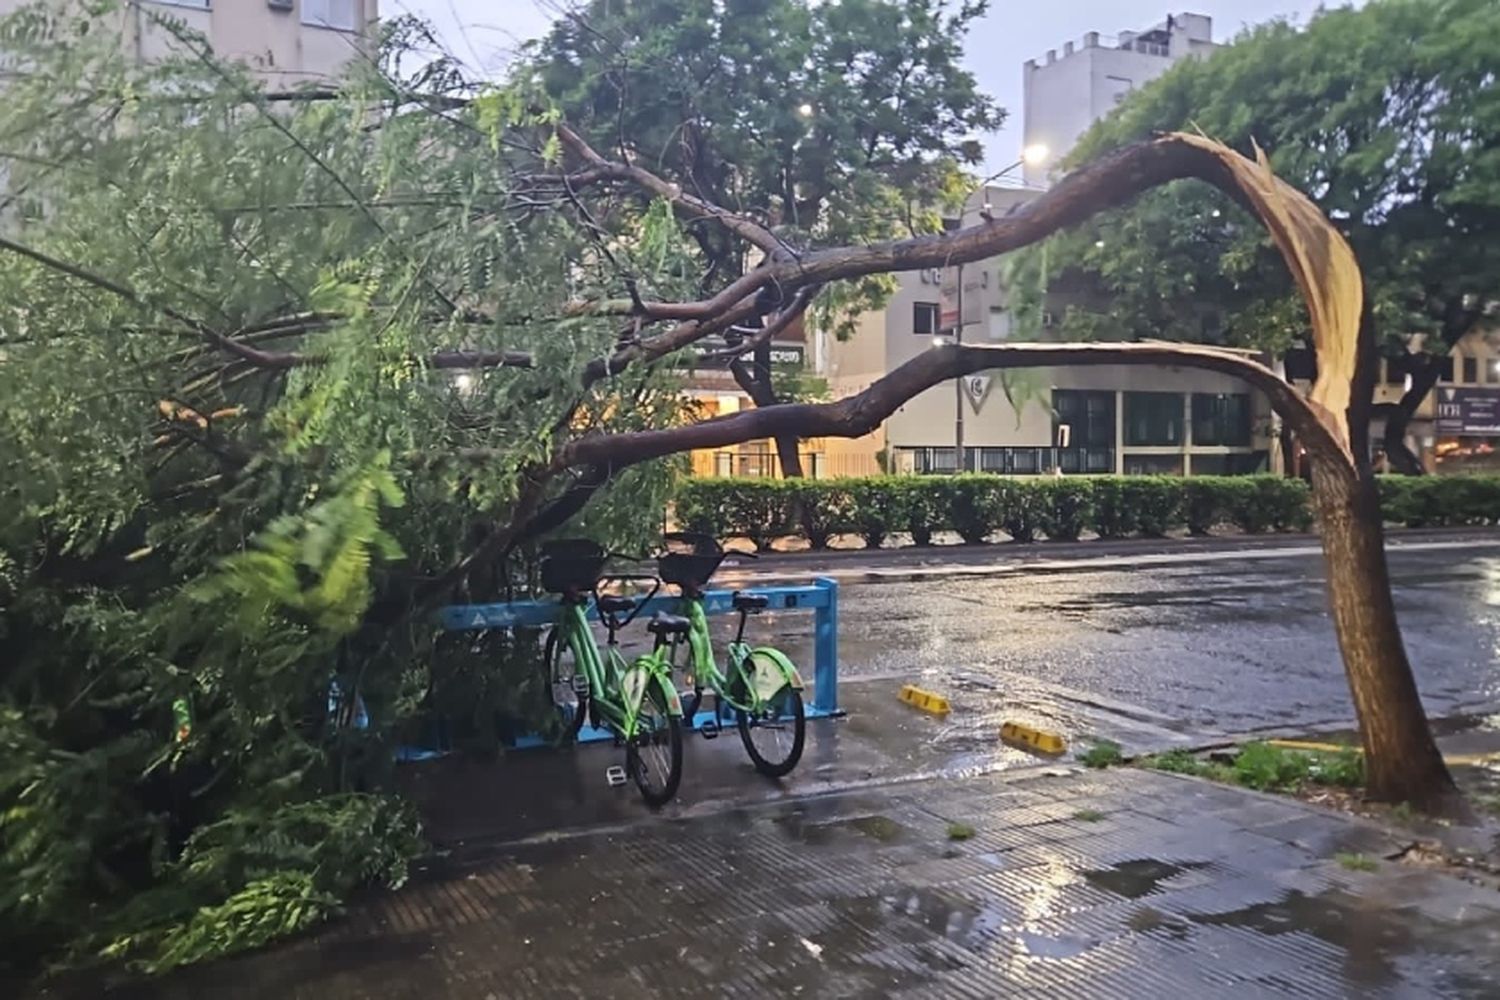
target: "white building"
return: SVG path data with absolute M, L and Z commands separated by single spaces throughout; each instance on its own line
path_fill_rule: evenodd
M 1218 47 L 1212 40 L 1212 18 L 1201 14 L 1185 13 L 1169 15 L 1164 21 L 1144 31 L 1122 31 L 1111 44 L 1094 31 L 1083 36 L 1081 47 L 1070 41 L 1064 44 L 1060 57 L 1056 48 L 1047 52 L 1043 60 L 1028 60 L 1023 67 L 1024 147 L 1047 149 L 1049 154 L 1043 162 L 1025 164 L 1023 177 L 1028 185 L 1044 184 L 1057 163 L 1070 151 L 1089 126 L 1112 111 L 1128 93 L 1165 72 L 1175 61 L 1208 53 Z
M 272 85 L 291 85 L 335 76 L 352 59 L 360 55 L 371 36 L 378 17 L 378 0 L 130 0 L 108 15 L 127 50 L 145 62 L 167 53 L 173 41 L 152 19 L 163 16 L 177 19 L 206 36 L 219 55 L 247 63 Z M 0 17 L 30 4 L 30 0 L 0 0 Z

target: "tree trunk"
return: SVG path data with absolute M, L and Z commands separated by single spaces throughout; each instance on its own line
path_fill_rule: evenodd
M 1377 490 L 1372 476 L 1325 462 L 1313 463 L 1314 496 L 1320 519 L 1333 621 L 1356 710 L 1364 752 L 1367 794 L 1374 800 L 1393 803 L 1407 802 L 1424 811 L 1451 813 L 1462 808 L 1462 800 L 1431 735 L 1397 623 L 1387 567 Z
M 1411 384 L 1397 403 L 1383 408 L 1386 415 L 1383 443 L 1385 453 L 1393 469 L 1405 475 L 1423 475 L 1425 471 L 1418 456 L 1407 446 L 1405 439 L 1410 420 L 1437 382 L 1439 371 L 1435 359 L 1424 355 L 1420 362 L 1414 358 L 1408 363 L 1407 372 L 1411 378 Z
M 770 344 L 757 345 L 753 357 L 753 368 L 736 359 L 731 366 L 731 371 L 740 387 L 745 391 L 756 407 L 774 406 L 779 402 L 775 394 L 770 359 Z M 774 442 L 782 475 L 786 478 L 801 478 L 803 474 L 800 461 L 799 440 L 795 435 L 783 435 L 774 436 Z

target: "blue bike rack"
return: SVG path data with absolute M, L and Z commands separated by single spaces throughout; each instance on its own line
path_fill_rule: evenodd
M 800 585 L 706 591 L 704 595 L 704 611 L 709 616 L 734 613 L 732 600 L 735 593 L 762 595 L 768 599 L 767 611 L 814 611 L 814 701 L 804 709 L 808 719 L 840 715 L 837 696 L 837 657 L 838 583 L 832 578 L 818 577 L 809 585 Z M 438 614 L 445 631 L 468 631 L 552 626 L 559 618 L 558 600 L 533 600 L 505 603 L 446 606 Z M 660 594 L 645 602 L 639 613 L 643 620 L 658 612 L 674 613 L 680 606 L 681 597 Z M 608 730 L 585 725 L 578 736 L 579 741 L 614 739 Z M 695 729 L 715 717 L 712 710 L 700 710 L 691 725 Z M 522 737 L 516 747 L 541 746 L 545 742 L 536 737 Z M 589 620 L 598 620 L 597 610 L 591 604 L 586 613 Z M 409 759 L 424 754 L 408 751 L 402 755 Z

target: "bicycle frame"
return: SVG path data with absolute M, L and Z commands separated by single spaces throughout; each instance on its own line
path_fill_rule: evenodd
M 743 641 L 744 613 L 738 635 L 727 644 L 729 677 L 720 671 L 713 649 L 711 636 L 701 596 L 683 596 L 683 609 L 692 626 L 687 638 L 691 659 L 692 680 L 695 688 L 712 688 L 718 699 L 734 708 L 756 715 L 764 711 L 766 704 L 787 685 L 801 691 L 805 686 L 795 667 L 782 652 L 772 647 L 752 647 Z M 743 702 L 729 692 L 737 688 L 749 697 Z
M 559 624 L 577 669 L 581 669 L 589 685 L 589 704 L 595 708 L 594 720 L 629 740 L 636 735 L 641 707 L 650 683 L 655 682 L 662 693 L 670 714 L 680 716 L 682 712 L 680 699 L 670 676 L 670 666 L 661 650 L 641 656 L 628 665 L 614 644 L 606 645 L 603 658 L 585 615 L 586 602 L 565 602 Z

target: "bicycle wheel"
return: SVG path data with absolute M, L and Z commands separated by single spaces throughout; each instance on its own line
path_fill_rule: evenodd
M 741 739 L 750 758 L 759 772 L 773 778 L 783 778 L 796 767 L 803 752 L 805 741 L 805 712 L 800 691 L 789 684 L 784 686 L 767 701 L 760 712 L 753 714 L 736 708 L 737 724 Z
M 681 782 L 683 759 L 681 719 L 668 712 L 665 698 L 656 684 L 648 680 L 648 689 L 642 701 L 640 713 L 637 718 L 637 733 L 627 742 L 626 768 L 647 804 L 654 808 L 665 804 L 674 798 Z
M 561 629 L 554 627 L 548 633 L 544 653 L 548 674 L 549 694 L 557 710 L 560 728 L 559 743 L 577 739 L 587 713 L 589 695 L 586 679 L 578 674 L 576 662 L 571 649 L 563 639 Z

